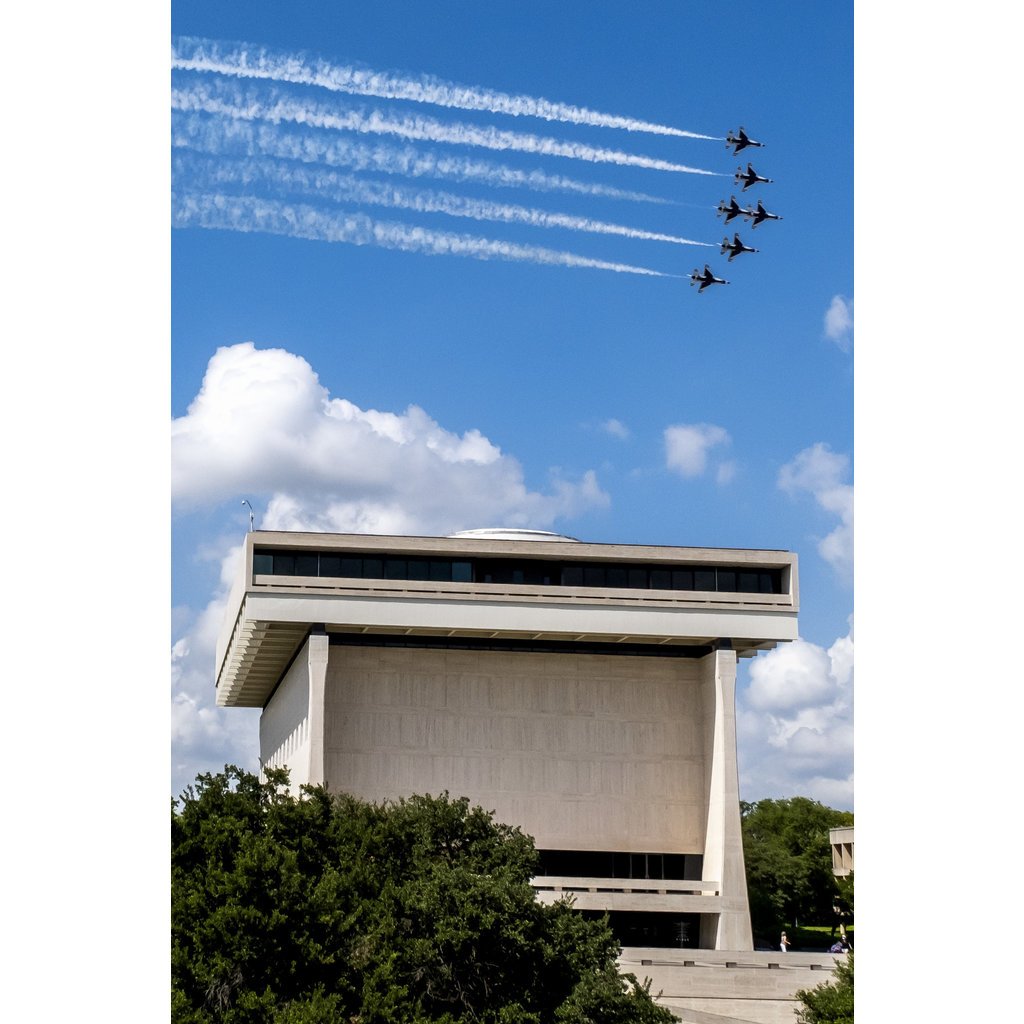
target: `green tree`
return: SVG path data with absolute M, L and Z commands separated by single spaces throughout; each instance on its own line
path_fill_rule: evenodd
M 301 799 L 287 795 L 287 772 L 267 770 L 265 781 L 231 766 L 222 773 L 201 775 L 172 808 L 172 1019 L 178 1024 L 458 1024 L 633 1024 L 669 1024 L 673 1019 L 631 975 L 619 977 L 615 963 L 618 947 L 606 923 L 586 920 L 565 903 L 539 905 L 529 884 L 537 864 L 532 839 L 462 799 L 419 797 L 378 805 L 304 786 Z
M 835 980 L 825 982 L 811 990 L 801 990 L 797 992 L 797 997 L 803 1004 L 797 1015 L 797 1024 L 854 1024 L 854 994 L 853 953 L 849 952 L 845 961 L 838 962 L 834 972 Z
M 852 910 L 852 885 L 842 890 L 833 873 L 829 829 L 853 824 L 853 813 L 835 810 L 804 796 L 786 799 L 741 803 L 743 841 L 752 924 L 755 935 L 774 938 L 786 923 L 824 924 L 831 921 L 835 900 L 848 892 Z

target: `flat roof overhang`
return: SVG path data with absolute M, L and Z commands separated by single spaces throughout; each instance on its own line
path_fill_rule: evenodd
M 330 632 L 594 643 L 705 646 L 727 638 L 740 657 L 798 638 L 796 555 L 789 552 L 745 549 L 692 548 L 465 537 L 444 538 L 258 531 L 247 534 L 241 568 L 228 602 L 227 618 L 217 648 L 217 705 L 263 707 L 312 628 L 323 627 Z M 527 585 L 253 575 L 253 551 L 257 548 L 331 551 L 527 557 L 599 562 L 641 561 L 671 565 L 749 565 L 784 569 L 789 593 L 765 594 L 562 587 Z

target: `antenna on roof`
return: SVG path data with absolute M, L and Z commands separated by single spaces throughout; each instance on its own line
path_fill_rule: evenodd
M 249 532 L 253 532 L 254 526 L 254 511 L 251 505 L 247 499 L 243 499 L 241 503 L 249 508 Z

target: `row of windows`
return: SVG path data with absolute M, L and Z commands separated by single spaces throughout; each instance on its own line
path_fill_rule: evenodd
M 540 862 L 538 874 L 559 877 L 580 877 L 673 880 L 698 880 L 702 878 L 703 856 L 699 854 L 639 853 L 603 851 L 576 851 L 543 849 L 538 851 Z
M 637 564 L 577 564 L 543 560 L 422 558 L 355 556 L 303 551 L 275 551 L 255 551 L 253 568 L 254 574 L 367 579 L 510 584 L 552 586 L 778 594 L 782 592 L 782 571 L 777 569 L 722 567 L 678 568 Z

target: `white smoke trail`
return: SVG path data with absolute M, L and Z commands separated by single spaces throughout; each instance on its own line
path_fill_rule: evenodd
M 474 219 L 613 235 L 636 239 L 715 248 L 713 244 L 571 215 L 459 196 L 449 193 L 415 189 L 356 178 L 333 171 L 298 167 L 260 158 L 237 161 L 199 158 L 179 155 L 174 160 L 174 178 L 186 181 L 189 188 L 208 192 L 226 185 L 254 186 L 273 189 L 280 193 L 296 193 L 334 202 L 352 202 Z
M 172 108 L 186 111 L 197 111 L 249 120 L 284 121 L 335 130 L 395 136 L 411 140 L 436 142 L 505 151 L 514 151 L 687 174 L 728 177 L 729 175 L 649 157 L 549 138 L 466 124 L 441 122 L 429 117 L 406 115 L 391 115 L 379 110 L 365 111 L 331 107 L 289 97 L 275 89 L 269 90 L 269 102 L 261 100 L 255 91 L 216 81 L 197 83 L 190 88 L 172 87 Z
M 254 79 L 309 85 L 347 94 L 413 101 L 451 108 L 486 111 L 514 116 L 530 116 L 546 120 L 705 140 L 722 141 L 721 137 L 711 136 L 635 119 L 602 113 L 585 108 L 523 95 L 514 95 L 483 88 L 462 86 L 429 76 L 408 77 L 349 66 L 338 66 L 305 54 L 282 54 L 263 47 L 253 48 L 245 44 L 227 44 L 211 40 L 181 37 L 172 46 L 172 68 Z
M 430 255 L 453 255 L 485 260 L 502 260 L 595 269 L 657 277 L 679 277 L 641 267 L 592 259 L 571 253 L 465 235 L 435 231 L 397 222 L 375 221 L 361 213 L 328 212 L 306 205 L 292 205 L 249 197 L 174 192 L 172 196 L 172 220 L 175 228 L 197 227 L 245 232 L 263 232 L 310 240 L 375 246 Z
M 674 201 L 646 194 L 549 174 L 539 170 L 523 171 L 487 161 L 437 153 L 408 146 L 397 147 L 383 142 L 368 144 L 314 130 L 300 133 L 290 132 L 270 124 L 172 111 L 172 136 L 174 144 L 213 153 L 255 156 L 263 154 L 286 159 L 416 178 L 424 177 L 509 188 L 525 188 L 536 191 L 560 191 L 623 200 L 676 205 Z

